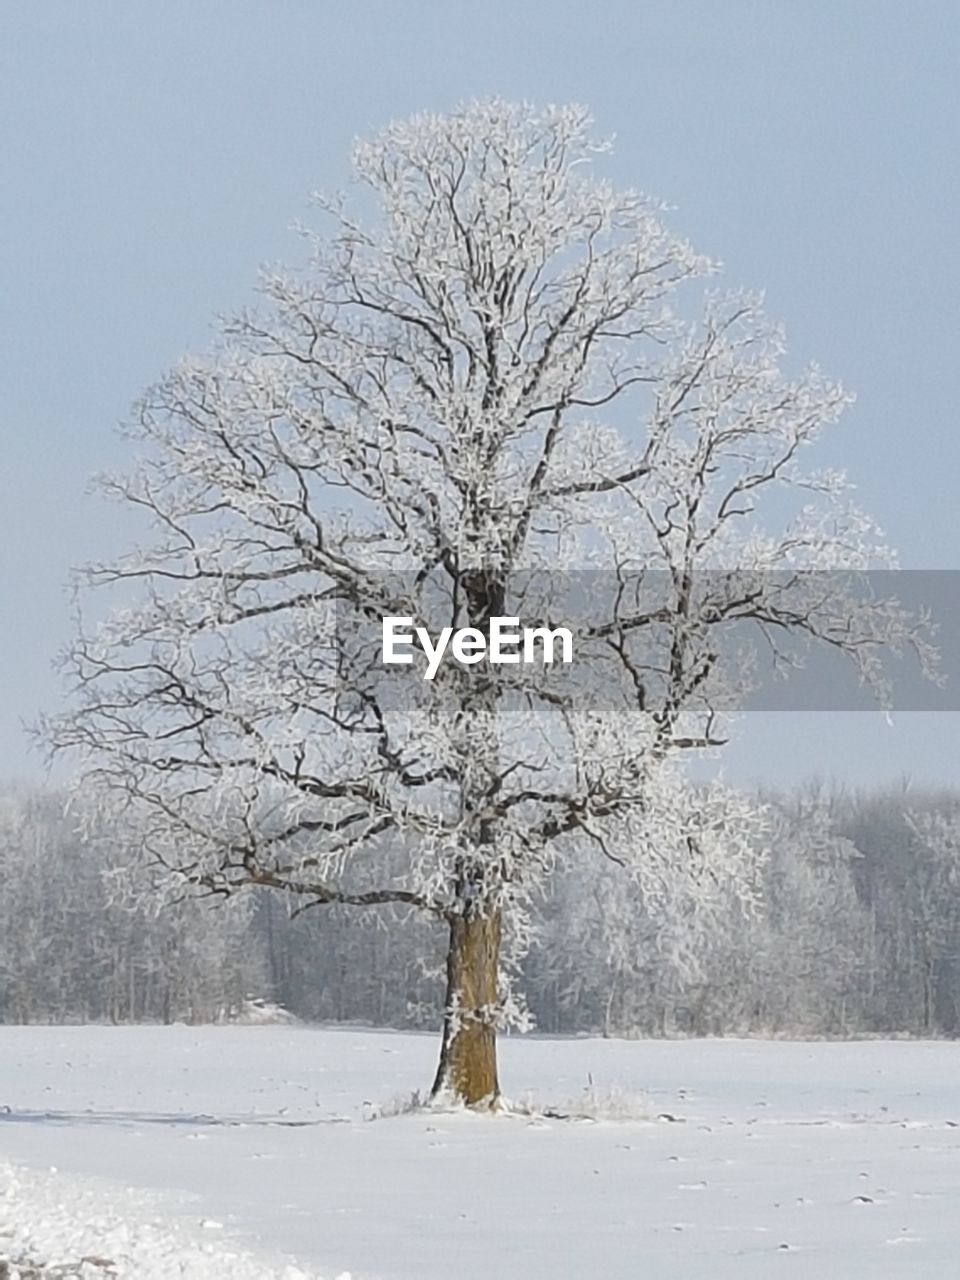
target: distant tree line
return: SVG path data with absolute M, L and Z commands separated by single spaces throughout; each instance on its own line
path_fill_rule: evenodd
M 701 921 L 691 906 L 645 901 L 615 865 L 586 869 L 581 858 L 559 873 L 542 902 L 518 983 L 536 1027 L 544 1032 L 622 1035 L 960 1035 L 960 792 L 918 793 L 906 788 L 866 794 L 811 788 L 791 796 L 769 796 L 768 855 L 753 908 L 731 891 L 729 905 Z M 443 929 L 416 917 L 397 925 L 395 905 L 357 913 L 326 905 L 299 911 L 275 894 L 203 901 L 191 896 L 157 898 L 124 830 L 104 831 L 92 842 L 82 840 L 60 794 L 52 790 L 10 789 L 0 795 L 0 1016 L 3 1022 L 207 1022 L 233 1017 L 250 997 L 273 1000 L 306 1021 L 359 1021 L 395 1027 L 435 1026 L 442 1000 Z

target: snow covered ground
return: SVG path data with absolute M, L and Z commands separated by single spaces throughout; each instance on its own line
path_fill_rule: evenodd
M 960 1241 L 960 1044 L 881 1042 L 846 1044 L 510 1039 L 502 1045 L 502 1080 L 510 1096 L 558 1107 L 647 1117 L 599 1121 L 420 1113 L 379 1116 L 385 1105 L 428 1083 L 437 1046 L 432 1036 L 296 1027 L 0 1028 L 0 1159 L 17 1167 L 0 1171 L 0 1258 L 26 1247 L 59 1258 L 85 1254 L 132 1258 L 127 1274 L 142 1280 L 315 1276 L 361 1280 L 580 1280 L 760 1279 L 880 1280 L 884 1277 L 954 1278 Z

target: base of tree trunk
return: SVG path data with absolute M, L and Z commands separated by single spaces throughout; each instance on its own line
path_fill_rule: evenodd
M 447 992 L 440 1059 L 431 1094 L 434 1101 L 443 1098 L 480 1110 L 493 1110 L 499 1108 L 500 1094 L 497 1067 L 496 1043 L 497 985 L 502 921 L 498 913 L 485 917 L 456 916 L 451 922 L 447 967 Z

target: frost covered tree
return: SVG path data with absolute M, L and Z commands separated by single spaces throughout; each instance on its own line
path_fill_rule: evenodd
M 56 791 L 0 787 L 0 1022 L 95 1021 L 216 1021 L 249 993 L 261 990 L 266 977 L 263 948 L 250 920 L 252 901 L 232 900 L 215 912 L 183 892 L 162 911 L 151 893 L 149 868 L 132 861 L 136 831 L 111 821 L 109 829 L 100 829 L 95 813 L 88 815 L 88 827 L 98 837 L 83 847 L 74 817 L 64 815 L 64 796 Z
M 907 826 L 913 838 L 910 847 L 913 863 L 910 887 L 911 928 L 922 995 L 920 1025 L 921 1034 L 931 1034 L 943 1020 L 937 1005 L 943 1002 L 941 987 L 947 986 L 954 1022 L 957 1008 L 956 985 L 958 945 L 960 937 L 960 812 L 955 803 L 935 809 L 916 808 L 906 814 Z
M 860 570 L 887 557 L 869 521 L 848 505 L 842 475 L 805 471 L 801 455 L 843 410 L 848 396 L 815 368 L 791 376 L 781 370 L 782 339 L 751 296 L 705 293 L 696 283 L 714 268 L 666 226 L 659 205 L 598 175 L 603 152 L 581 107 L 537 109 L 495 101 L 394 124 L 353 152 L 357 188 L 350 198 L 318 198 L 319 221 L 297 270 L 263 272 L 259 306 L 228 321 L 212 352 L 183 361 L 143 396 L 130 432 L 142 443 L 139 463 L 103 486 L 150 517 L 153 535 L 127 556 L 88 571 L 90 585 L 116 589 L 119 603 L 100 625 L 83 629 L 66 660 L 76 688 L 71 710 L 49 726 L 54 747 L 79 751 L 83 789 L 138 819 L 144 853 L 178 880 L 227 896 L 251 885 L 277 889 L 307 906 L 396 904 L 440 922 L 448 936 L 443 1044 L 433 1092 L 479 1106 L 497 1101 L 496 1025 L 518 1009 L 507 980 L 528 938 L 528 903 L 561 859 L 608 860 L 641 885 L 647 901 L 699 900 L 721 878 L 749 895 L 761 843 L 739 800 L 718 786 L 706 806 L 686 791 L 676 763 L 686 753 L 719 745 L 752 680 L 744 652 L 722 636 L 732 623 L 752 626 L 777 662 L 792 662 L 776 637 L 793 633 L 848 654 L 861 676 L 879 686 L 882 648 L 923 640 L 897 606 L 805 577 L 801 569 Z M 579 677 L 566 684 L 547 670 L 511 681 L 487 664 L 445 666 L 433 683 L 379 666 L 379 623 L 387 614 L 485 630 L 494 616 L 551 623 L 574 594 Z M 761 523 L 761 499 L 776 490 L 768 523 Z
M 829 802 L 814 791 L 771 803 L 773 826 L 760 896 L 764 907 L 746 919 L 732 919 L 710 939 L 704 965 L 707 980 L 684 991 L 690 1029 L 699 1035 L 758 1028 L 767 1033 L 799 1035 L 844 1034 L 858 1021 L 865 970 L 870 964 L 871 943 L 868 919 L 855 885 L 855 869 L 862 856 L 854 844 L 838 833 Z

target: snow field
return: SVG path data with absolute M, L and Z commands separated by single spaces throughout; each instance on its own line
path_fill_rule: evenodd
M 960 1088 L 956 1045 L 947 1042 L 771 1043 L 732 1041 L 641 1042 L 512 1038 L 503 1043 L 501 1075 L 509 1095 L 525 1101 L 521 1112 L 492 1117 L 403 1109 L 402 1100 L 429 1082 L 437 1048 L 434 1037 L 358 1030 L 285 1027 L 7 1028 L 0 1033 L 0 1156 L 20 1167 L 3 1177 L 18 1242 L 58 1253 L 112 1250 L 145 1260 L 137 1277 L 278 1277 L 302 1275 L 359 1280 L 447 1280 L 453 1263 L 461 1280 L 634 1280 L 641 1271 L 658 1280 L 796 1280 L 883 1280 L 894 1277 L 952 1280 L 956 1273 L 960 1187 Z M 564 1120 L 543 1112 L 592 1116 Z

